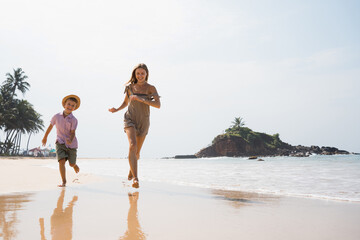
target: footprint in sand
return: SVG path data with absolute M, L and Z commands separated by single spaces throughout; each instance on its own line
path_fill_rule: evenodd
M 130 187 L 130 184 L 124 181 L 122 181 L 123 187 Z
M 80 183 L 79 179 L 77 178 L 72 181 L 74 183 Z

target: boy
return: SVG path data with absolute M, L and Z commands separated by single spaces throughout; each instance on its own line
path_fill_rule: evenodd
M 66 175 L 65 164 L 68 159 L 69 161 L 69 165 L 74 168 L 75 172 L 78 173 L 80 169 L 76 163 L 77 151 L 78 143 L 75 135 L 75 131 L 78 123 L 77 119 L 73 116 L 72 112 L 79 108 L 80 104 L 80 98 L 75 95 L 69 95 L 63 98 L 62 103 L 64 110 L 63 112 L 56 114 L 52 117 L 50 124 L 42 140 L 42 145 L 45 146 L 47 141 L 47 138 L 52 129 L 55 124 L 57 129 L 56 148 L 56 153 L 59 164 L 60 175 L 62 179 L 62 184 L 58 187 L 66 187 Z

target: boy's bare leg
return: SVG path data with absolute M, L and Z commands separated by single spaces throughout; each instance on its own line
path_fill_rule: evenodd
M 62 180 L 62 184 L 57 186 L 61 187 L 65 187 L 66 185 L 66 171 L 65 167 L 66 159 L 61 159 L 57 162 L 59 162 L 59 169 Z
M 77 174 L 80 170 L 79 166 L 77 164 L 73 164 L 69 163 L 70 166 L 74 168 L 74 169 Z

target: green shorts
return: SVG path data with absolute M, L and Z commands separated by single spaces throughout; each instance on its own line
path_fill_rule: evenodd
M 66 144 L 62 144 L 56 143 L 56 153 L 57 159 L 58 161 L 62 159 L 68 160 L 70 164 L 76 164 L 77 153 L 77 149 L 75 148 L 69 148 L 64 145 Z

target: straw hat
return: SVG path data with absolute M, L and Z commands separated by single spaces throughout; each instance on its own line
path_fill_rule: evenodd
M 64 106 L 65 108 L 65 103 L 69 98 L 73 98 L 77 100 L 77 102 L 76 106 L 74 110 L 78 109 L 80 106 L 80 98 L 78 96 L 74 95 L 69 95 L 65 97 L 64 97 L 62 101 L 63 108 Z

